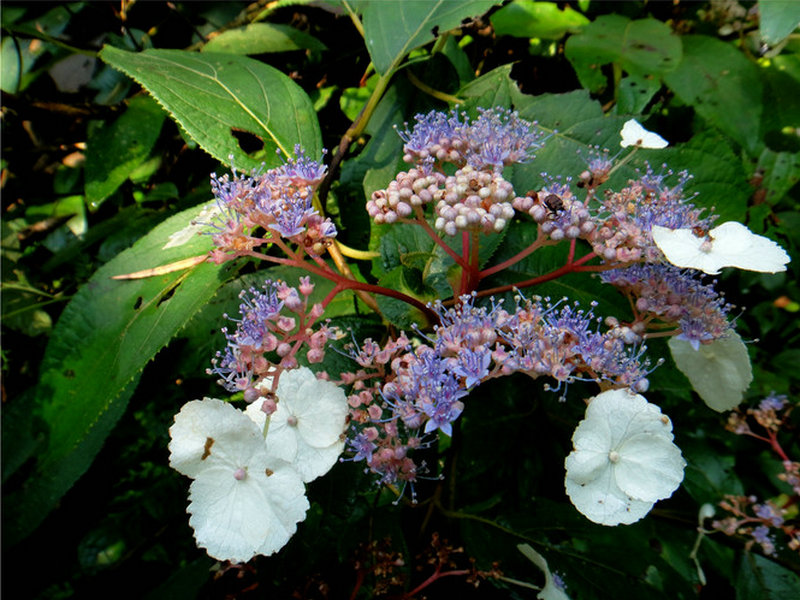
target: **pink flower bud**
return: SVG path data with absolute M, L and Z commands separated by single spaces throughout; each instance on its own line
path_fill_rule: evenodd
M 322 362 L 324 358 L 325 354 L 324 350 L 313 348 L 308 350 L 307 355 L 306 354 L 309 363 L 314 364 Z

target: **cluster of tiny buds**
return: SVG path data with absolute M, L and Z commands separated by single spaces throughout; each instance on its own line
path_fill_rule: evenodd
M 251 401 L 262 395 L 260 385 L 267 380 L 273 387 L 277 385 L 276 375 L 283 369 L 297 367 L 297 353 L 305 346 L 308 363 L 319 363 L 324 359 L 327 342 L 337 337 L 339 332 L 325 323 L 313 330 L 312 325 L 322 316 L 324 309 L 320 303 L 311 304 L 308 299 L 315 288 L 309 277 L 301 277 L 298 287 L 289 286 L 283 282 L 266 281 L 262 291 L 252 288 L 241 293 L 240 318 L 236 319 L 223 315 L 237 324 L 236 330 L 230 333 L 227 327 L 222 329 L 228 342 L 224 352 L 217 352 L 208 373 L 221 376 L 218 383 L 231 392 L 243 391 L 247 400 Z M 297 316 L 284 314 L 285 309 Z
M 254 169 L 249 176 L 233 170 L 233 177 L 227 174 L 219 177 L 212 173 L 211 187 L 219 209 L 218 217 L 209 224 L 216 230 L 211 232 L 215 246 L 212 257 L 215 262 L 220 263 L 249 253 L 256 247 L 278 237 L 284 238 L 303 247 L 310 254 L 319 255 L 324 253 L 337 233 L 333 221 L 318 214 L 312 203 L 313 193 L 326 174 L 326 167 L 318 161 L 310 159 L 300 147 L 296 146 L 294 156 L 281 166 L 265 171 Z M 264 234 L 255 237 L 252 232 L 263 228 Z
M 758 543 L 766 555 L 777 555 L 777 543 L 779 538 L 790 550 L 800 551 L 800 530 L 793 521 L 785 519 L 794 500 L 783 501 L 783 507 L 771 499 L 761 503 L 755 495 L 745 496 L 727 495 L 718 505 L 732 515 L 712 522 L 712 528 L 729 535 L 741 535 L 747 537 L 746 548 Z M 737 434 L 749 436 L 768 443 L 774 452 L 781 457 L 784 471 L 775 477 L 791 486 L 795 499 L 800 496 L 800 463 L 789 459 L 778 441 L 778 436 L 795 406 L 786 396 L 771 392 L 754 407 L 749 408 L 745 411 L 738 409 L 730 414 L 725 428 Z M 755 421 L 764 431 L 752 431 L 748 418 Z M 778 538 L 776 534 L 784 534 Z
M 591 158 L 587 161 L 587 169 L 580 173 L 576 187 L 592 190 L 606 182 L 609 178 L 612 167 L 617 156 L 609 157 L 609 149 L 603 149 L 601 150 L 599 146 L 595 146 L 590 149 L 590 154 Z
M 414 212 L 415 207 L 421 207 L 430 203 L 440 194 L 440 190 L 445 181 L 445 176 L 441 173 L 427 170 L 423 168 L 413 168 L 406 172 L 400 172 L 385 190 L 378 190 L 373 193 L 366 206 L 368 214 L 373 218 L 376 224 L 390 224 L 402 219 L 410 217 Z
M 760 504 L 756 496 L 742 496 L 726 495 L 724 500 L 719 503 L 720 507 L 733 515 L 713 522 L 710 527 L 730 536 L 739 535 L 749 538 L 745 545 L 746 549 L 758 544 L 766 555 L 777 556 L 776 539 L 776 533 L 784 533 L 789 536 L 787 546 L 793 550 L 798 550 L 800 540 L 797 529 L 785 523 L 786 510 L 769 501 Z
M 595 223 L 592 219 L 592 215 L 583 202 L 574 196 L 567 185 L 554 184 L 539 191 L 531 191 L 523 197 L 514 198 L 513 207 L 518 211 L 528 213 L 540 227 L 540 231 L 555 241 L 559 241 L 563 239 L 575 239 L 588 236 L 595 230 Z
M 515 213 L 513 206 L 509 201 L 514 195 L 513 185 L 504 179 L 501 173 L 477 170 L 468 164 L 453 175 L 446 178 L 444 189 L 436 206 L 435 228 L 453 237 L 458 231 L 480 231 L 484 233 L 501 232 L 513 217 Z
M 440 301 L 429 306 L 441 320 L 431 336 L 417 330 L 420 338 L 414 344 L 404 334 L 382 346 L 371 340 L 349 346 L 349 354 L 361 368 L 356 372 L 342 375 L 342 383 L 353 386 L 349 398 L 352 431 L 348 444 L 355 455 L 352 460 L 363 460 L 382 482 L 413 481 L 419 473 L 407 451 L 428 444 L 429 435 L 437 431 L 452 436 L 453 425 L 465 408 L 464 400 L 471 389 L 489 379 L 522 371 L 533 377 L 550 376 L 558 382 L 557 391 L 576 379 L 602 380 L 642 392 L 647 390 L 648 362 L 640 360 L 644 350 L 641 325 L 622 325 L 616 320 L 608 320 L 610 330 L 602 334 L 598 329 L 599 320 L 592 313 L 560 301 L 550 305 L 549 300 L 516 298 L 514 312 L 503 310 L 501 302 L 490 298 L 488 306 L 475 306 L 476 295 L 462 295 L 454 307 L 446 308 Z

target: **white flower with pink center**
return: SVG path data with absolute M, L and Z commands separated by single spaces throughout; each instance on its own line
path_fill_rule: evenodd
M 656 405 L 651 404 L 642 396 L 623 389 L 604 392 L 593 398 L 587 408 L 584 420 L 580 422 L 573 435 L 574 450 L 565 460 L 566 474 L 565 485 L 568 496 L 577 509 L 593 522 L 605 525 L 630 524 L 643 518 L 658 500 L 669 497 L 682 482 L 685 462 L 678 447 L 672 442 L 672 424 Z

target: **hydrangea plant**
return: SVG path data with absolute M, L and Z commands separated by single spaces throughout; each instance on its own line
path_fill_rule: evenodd
M 555 179 L 521 195 L 504 176 L 506 167 L 534 161 L 549 139 L 538 126 L 507 109 L 483 107 L 474 118 L 458 109 L 416 115 L 416 122 L 399 131 L 408 168 L 370 196 L 365 210 L 377 225 L 419 227 L 450 261 L 449 295 L 428 304 L 397 290 L 340 275 L 323 257 L 336 244 L 337 228 L 315 208 L 312 200 L 326 168 L 296 147 L 295 157 L 277 168 L 211 178 L 218 210 L 205 231 L 215 243 L 208 259 L 220 263 L 247 257 L 300 268 L 335 285 L 321 303 L 308 302 L 315 285 L 305 275 L 296 287 L 275 280 L 243 293 L 235 331 L 223 330 L 229 343 L 212 362 L 220 384 L 249 404 L 244 412 L 214 400 L 192 401 L 178 416 L 171 430 L 172 466 L 194 479 L 190 509 L 197 539 L 215 557 L 234 561 L 281 550 L 305 512 L 284 500 L 291 483 L 272 492 L 266 484 L 278 481 L 267 457 L 303 482 L 324 475 L 338 458 L 362 463 L 378 482 L 418 501 L 415 485 L 421 478 L 438 476 L 436 469 L 417 458 L 440 438 L 452 436 L 462 414 L 470 409 L 469 392 L 489 380 L 522 373 L 562 395 L 574 381 L 593 381 L 599 387 L 573 437 L 575 449 L 566 459 L 565 491 L 577 509 L 592 521 L 606 525 L 630 524 L 644 518 L 657 501 L 669 497 L 681 483 L 686 464 L 673 440 L 671 420 L 643 397 L 656 362 L 647 356 L 646 339 L 667 334 L 689 345 L 675 360 L 689 374 L 709 357 L 700 349 L 736 338 L 723 298 L 696 274 L 727 266 L 771 272 L 784 270 L 789 257 L 776 244 L 733 222 L 710 230 L 715 215 L 703 216 L 684 195 L 685 173 L 671 186 L 668 175 L 648 168 L 617 191 L 598 189 L 630 154 L 609 157 L 607 151 L 590 156 L 576 186 Z M 421 317 L 411 328 L 382 341 L 367 339 L 336 344 L 351 335 L 324 320 L 325 308 L 344 290 L 387 296 L 417 308 Z M 530 294 L 537 284 L 569 273 L 599 273 L 602 281 L 623 291 L 635 306 L 634 319 L 624 323 L 616 315 L 595 316 L 594 307 Z M 557 244 L 569 245 L 566 263 L 549 274 L 486 290 L 481 281 L 510 267 L 540 249 Z M 501 234 L 516 220 L 536 222 L 537 238 L 506 260 L 487 264 L 481 251 L 489 236 Z M 631 119 L 620 132 L 622 148 L 664 148 L 666 142 Z M 186 421 L 205 404 L 231 413 L 224 431 Z M 332 346 L 352 363 L 335 378 L 323 369 L 314 374 L 298 363 L 321 364 Z M 226 507 L 216 528 L 201 488 L 204 481 L 214 481 L 214 502 Z M 257 453 L 243 446 L 257 428 L 266 440 Z M 733 401 L 721 407 L 700 391 L 711 407 L 719 410 L 737 405 L 743 386 Z M 241 441 L 236 441 L 234 414 L 241 428 Z M 250 499 L 241 499 L 246 485 L 253 485 Z M 264 529 L 252 540 L 254 522 Z M 209 468 L 196 471 L 185 466 L 207 464 Z M 266 505 L 263 512 L 256 501 L 260 492 Z M 241 505 L 235 524 L 229 512 Z M 705 242 L 692 232 L 707 232 Z
M 691 597 L 734 585 L 739 595 L 798 596 L 800 478 L 793 408 L 797 291 L 789 256 L 796 248 L 800 76 L 793 64 L 800 9 L 787 2 L 626 3 L 624 17 L 613 4 L 483 0 L 391 2 L 320 1 L 253 4 L 124 3 L 118 12 L 93 2 L 54 6 L 9 2 L 3 27 L 4 193 L 9 200 L 3 230 L 4 356 L 3 427 L 4 534 L 10 573 L 29 585 L 31 597 L 89 596 L 113 574 L 119 596 L 169 595 L 177 582 L 186 597 L 270 593 L 288 597 L 453 597 L 489 578 L 487 597 L 533 594 L 540 598 Z M 38 373 L 31 367 L 39 345 L 16 342 L 51 333 Z M 16 391 L 32 373 L 39 381 L 27 396 Z M 64 76 L 79 63 L 88 87 Z M 63 114 L 70 119 L 67 136 L 49 118 Z M 59 556 L 44 572 L 38 556 Z

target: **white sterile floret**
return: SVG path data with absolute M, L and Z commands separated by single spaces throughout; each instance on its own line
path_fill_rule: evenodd
M 663 138 L 657 134 L 644 129 L 640 123 L 633 118 L 624 123 L 623 127 L 620 133 L 622 138 L 620 143 L 621 147 L 636 146 L 647 149 L 662 149 L 668 146 L 668 142 Z
M 735 408 L 741 401 L 753 378 L 751 365 L 746 346 L 739 335 L 731 330 L 726 336 L 707 344 L 701 344 L 696 350 L 689 341 L 671 337 L 668 343 L 673 359 L 679 370 L 688 378 L 696 392 L 709 407 L 716 411 L 721 412 Z
M 536 597 L 540 600 L 570 600 L 569 597 L 560 586 L 560 581 L 552 573 L 545 558 L 528 544 L 518 544 L 516 548 L 545 574 L 545 584 Z
M 705 237 L 697 237 L 691 229 L 679 229 L 673 230 L 659 226 L 652 226 L 652 236 L 655 243 L 670 263 L 676 266 L 696 269 L 712 275 L 717 275 L 722 267 L 734 267 L 745 270 L 773 273 L 786 270 L 786 265 L 790 260 L 788 254 L 775 242 L 765 237 L 753 233 L 741 223 L 731 221 L 711 229 Z
M 265 442 L 268 453 L 290 463 L 300 474 L 304 481 L 308 482 L 328 472 L 337 461 L 344 448 L 343 434 L 348 410 L 346 397 L 343 390 L 331 382 L 317 379 L 310 369 L 302 367 L 281 373 L 276 393 L 277 399 L 277 410 L 271 415 Z M 246 408 L 246 414 L 262 429 L 267 416 L 261 409 L 263 402 L 257 401 Z
M 213 558 L 238 562 L 247 561 L 257 555 L 269 555 L 281 549 L 296 531 L 297 523 L 303 520 L 309 507 L 301 477 L 291 466 L 267 454 L 260 430 L 243 412 L 220 400 L 207 399 L 187 403 L 175 417 L 175 423 L 170 429 L 170 466 L 194 479 L 190 487 L 190 503 L 187 510 L 198 546 L 205 548 Z
M 565 485 L 567 493 L 577 509 L 593 522 L 605 525 L 629 524 L 644 518 L 656 501 L 669 497 L 681 483 L 685 464 L 679 448 L 673 444 L 672 426 L 669 418 L 662 414 L 659 407 L 649 403 L 642 396 L 623 389 L 604 392 L 593 398 L 587 409 L 584 420 L 580 422 L 573 435 L 574 449 L 565 461 L 566 473 Z
M 171 234 L 168 241 L 162 248 L 163 249 L 178 247 L 187 243 L 198 234 L 209 229 L 211 223 L 222 211 L 217 203 L 204 206 L 201 212 L 192 220 L 188 226 Z

